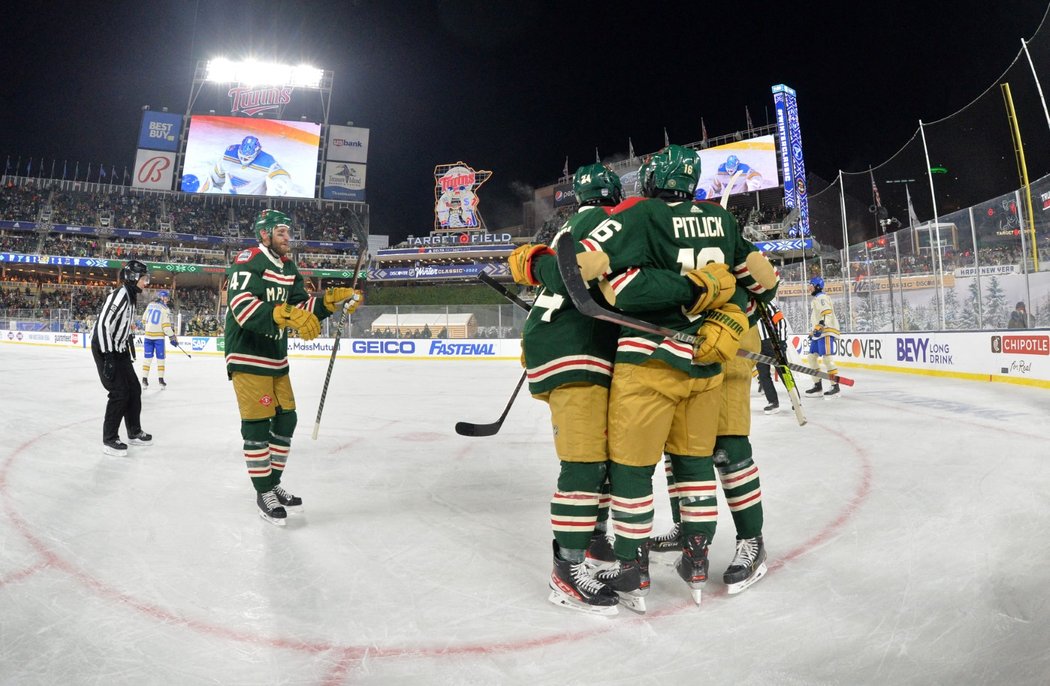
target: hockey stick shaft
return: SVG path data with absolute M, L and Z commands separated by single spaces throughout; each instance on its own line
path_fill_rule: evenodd
M 184 354 L 189 358 L 193 357 L 179 346 L 175 344 L 173 344 L 173 348 L 174 347 Z
M 312 439 L 317 440 L 319 432 L 320 423 L 333 370 L 340 343 L 343 327 L 347 316 L 344 305 L 338 322 L 331 354 L 320 398 L 314 427 L 312 433 Z M 354 275 L 351 288 L 356 290 L 359 281 L 361 269 L 367 252 L 367 236 L 362 233 L 357 236 L 359 255 L 354 270 Z
M 468 422 L 458 422 L 455 426 L 455 430 L 457 434 L 467 436 L 490 436 L 495 434 L 499 431 L 527 377 L 527 370 L 523 370 L 515 388 L 500 417 L 495 422 L 488 424 L 476 424 Z
M 574 244 L 572 236 L 566 233 L 559 238 L 556 248 L 559 270 L 571 299 L 578 310 L 585 315 L 645 332 L 662 336 L 692 346 L 699 340 L 696 336 L 639 319 L 623 313 L 606 309 L 592 298 L 576 264 Z M 848 386 L 854 385 L 854 380 L 793 363 L 787 362 L 785 366 L 791 370 L 811 376 L 815 376 Z M 744 350 L 738 350 L 736 354 L 741 357 L 772 365 L 778 364 L 774 358 Z
M 788 361 L 785 354 L 786 344 L 780 337 L 775 323 L 766 304 L 756 301 L 761 320 L 764 324 L 773 345 L 774 357 L 778 362 L 781 380 L 787 391 L 796 418 L 800 426 L 804 426 L 807 422 L 801 404 L 801 400 L 795 380 L 791 371 L 787 366 Z
M 478 276 L 479 280 L 497 291 L 506 298 L 526 311 L 531 310 L 531 306 L 492 277 L 488 273 L 483 271 Z

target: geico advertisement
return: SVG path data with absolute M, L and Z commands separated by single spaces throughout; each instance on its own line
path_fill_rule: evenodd
M 364 339 L 348 339 L 340 342 L 338 356 L 402 358 L 457 359 L 519 359 L 521 350 L 520 340 L 516 339 Z M 334 339 L 316 339 L 309 341 L 293 338 L 288 340 L 288 354 L 299 356 L 330 356 L 334 345 Z

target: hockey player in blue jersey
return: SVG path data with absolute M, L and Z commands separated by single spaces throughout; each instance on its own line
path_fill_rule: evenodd
M 241 143 L 228 146 L 222 158 L 217 162 L 209 178 L 210 186 L 220 192 L 226 192 L 231 194 L 281 196 L 286 195 L 290 189 L 290 176 L 270 154 L 262 150 L 261 144 L 258 138 L 248 134 Z
M 763 178 L 762 174 L 745 163 L 742 163 L 736 155 L 730 154 L 724 163 L 720 164 L 714 177 L 705 185 L 701 182 L 698 186 L 695 195 L 695 199 L 699 200 L 720 198 L 725 193 L 733 193 L 757 191 L 761 186 Z M 732 181 L 734 175 L 740 173 L 736 181 Z M 733 186 L 729 188 L 731 181 Z

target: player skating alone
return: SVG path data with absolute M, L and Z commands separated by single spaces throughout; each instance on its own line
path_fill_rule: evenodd
M 148 305 L 143 316 L 144 330 L 142 384 L 143 389 L 147 388 L 152 359 L 156 356 L 157 362 L 158 382 L 162 388 L 166 388 L 166 382 L 164 377 L 166 353 L 165 348 L 165 337 L 174 346 L 178 347 L 178 341 L 173 328 L 169 307 L 170 293 L 166 290 L 161 290 L 157 295 L 157 300 Z
M 289 377 L 286 328 L 297 329 L 300 337 L 307 341 L 319 335 L 321 321 L 342 307 L 351 313 L 361 302 L 361 292 L 348 288 L 329 288 L 323 298 L 311 297 L 305 289 L 303 279 L 290 256 L 291 219 L 277 210 L 264 210 L 255 221 L 254 230 L 260 243 L 258 247 L 240 252 L 227 271 L 229 308 L 226 316 L 225 339 L 227 373 L 233 384 L 240 412 L 243 449 L 249 476 L 256 491 L 260 516 L 273 524 L 284 525 L 287 514 L 286 507 L 301 508 L 302 499 L 286 491 L 280 484 L 297 421 L 295 400 Z
M 606 534 L 609 502 L 606 426 L 608 395 L 619 326 L 581 315 L 565 293 L 555 261 L 541 258 L 552 253 L 546 245 L 524 245 L 516 248 L 508 260 L 515 282 L 540 289 L 523 329 L 523 351 L 531 395 L 549 405 L 556 453 L 561 464 L 556 489 L 550 503 L 550 520 L 554 535 L 554 564 L 550 580 L 550 603 L 594 614 L 616 614 L 618 598 L 614 591 L 591 576 L 587 560 L 600 567 L 615 560 Z M 579 239 L 607 218 L 611 208 L 623 199 L 619 177 L 601 164 L 581 166 L 574 176 L 574 189 L 580 208 L 561 228 Z M 638 594 L 649 591 L 647 579 Z
M 711 180 L 709 188 L 698 187 L 694 198 L 700 200 L 718 198 L 727 193 L 731 195 L 735 193 L 757 191 L 762 185 L 762 174 L 747 164 L 740 161 L 736 155 L 729 155 L 724 163 L 719 166 L 717 172 Z M 733 182 L 733 177 L 739 172 L 740 176 Z
M 250 135 L 244 137 L 241 143 L 228 146 L 223 156 L 216 164 L 209 177 L 210 187 L 229 194 L 250 195 L 284 196 L 290 191 L 290 175 L 270 154 L 262 150 L 261 143 L 257 137 Z M 209 190 L 207 183 L 201 192 Z
M 838 375 L 838 370 L 834 361 L 840 330 L 838 321 L 833 309 L 832 300 L 824 291 L 824 278 L 817 276 L 809 280 L 809 290 L 811 297 L 811 329 L 808 359 L 810 367 L 820 370 L 818 360 L 822 361 L 827 372 L 832 375 Z M 817 378 L 813 387 L 805 391 L 806 395 L 815 396 L 822 394 L 826 397 L 832 397 L 840 392 L 839 384 L 835 381 L 827 392 L 823 392 L 821 379 Z
M 120 285 L 109 294 L 103 304 L 91 333 L 91 349 L 102 385 L 109 392 L 103 427 L 103 453 L 120 457 L 128 454 L 128 445 L 119 440 L 119 425 L 123 418 L 130 444 L 144 446 L 152 445 L 152 436 L 141 429 L 141 391 L 134 369 L 134 348 L 132 324 L 137 296 L 149 282 L 148 268 L 141 262 L 131 259 L 120 271 Z

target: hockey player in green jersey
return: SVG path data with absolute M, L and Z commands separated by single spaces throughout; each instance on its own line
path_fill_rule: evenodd
M 748 323 L 735 288 L 714 287 L 713 267 L 745 262 L 749 250 L 730 213 L 714 203 L 691 203 L 700 171 L 700 160 L 695 151 L 672 144 L 646 161 L 638 173 L 643 198 L 627 200 L 581 241 L 583 248 L 608 254 L 610 295 L 616 307 L 638 314 L 643 319 L 698 337 L 693 348 L 666 337 L 621 329 L 610 395 L 608 420 L 612 514 L 619 573 L 629 575 L 637 564 L 638 549 L 647 547 L 653 520 L 652 475 L 665 450 L 670 454 L 678 494 L 683 528 L 683 553 L 676 566 L 698 604 L 707 573 L 707 548 L 714 534 L 717 517 L 713 455 L 718 421 L 723 365 L 734 357 Z M 685 307 L 689 295 L 680 291 L 691 283 L 704 290 L 704 297 Z M 674 287 L 660 275 L 668 270 L 687 276 Z M 615 570 L 598 576 L 619 590 Z
M 249 475 L 256 491 L 260 517 L 282 526 L 287 515 L 286 507 L 301 508 L 302 500 L 286 491 L 280 483 L 297 421 L 295 401 L 289 378 L 286 329 L 296 329 L 304 340 L 315 338 L 320 332 L 320 322 L 342 307 L 350 313 L 361 303 L 361 292 L 348 288 L 329 288 L 322 298 L 310 296 L 290 254 L 291 218 L 277 210 L 264 210 L 255 221 L 254 228 L 260 246 L 240 251 L 227 271 L 229 304 L 225 326 L 225 357 L 228 376 L 232 380 L 240 411 L 244 455 Z
M 549 404 L 556 452 L 561 464 L 556 490 L 550 502 L 551 525 L 554 533 L 554 566 L 551 575 L 549 600 L 554 604 L 594 614 L 616 614 L 618 598 L 614 591 L 593 578 L 585 562 L 600 565 L 614 560 L 606 534 L 609 497 L 607 477 L 606 412 L 618 326 L 579 314 L 564 291 L 553 259 L 540 259 L 553 253 L 544 245 L 522 245 L 508 259 L 515 282 L 540 289 L 523 329 L 523 356 L 532 396 Z M 610 209 L 623 199 L 619 177 L 601 164 L 579 167 L 574 176 L 574 189 L 580 208 L 560 229 L 580 238 L 608 217 Z M 543 279 L 554 282 L 549 288 Z

